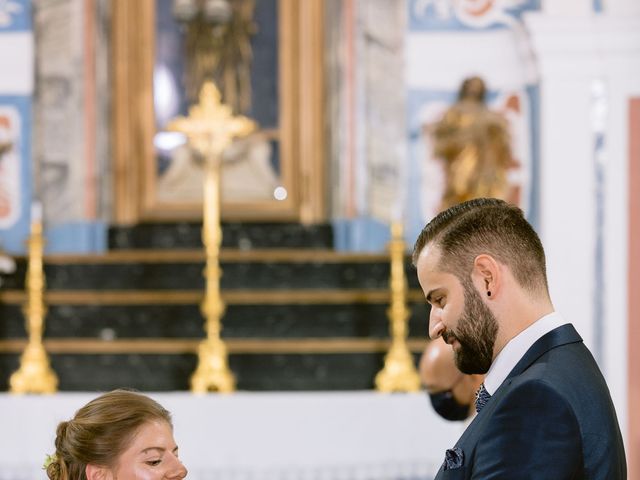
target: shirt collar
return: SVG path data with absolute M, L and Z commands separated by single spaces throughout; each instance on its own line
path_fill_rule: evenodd
M 495 359 L 492 364 L 484 380 L 484 384 L 485 388 L 489 394 L 493 395 L 512 370 L 527 351 L 537 340 L 552 330 L 568 323 L 558 312 L 553 312 L 542 317 L 536 321 L 509 341 Z

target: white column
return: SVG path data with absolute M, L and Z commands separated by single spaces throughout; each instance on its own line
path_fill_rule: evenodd
M 640 15 L 640 2 L 637 0 L 604 0 L 604 9 L 606 14 L 609 15 L 615 16 L 632 15 L 636 16 Z
M 593 13 L 593 4 L 592 0 L 564 0 L 560 1 L 556 0 L 542 0 L 542 9 L 545 15 L 556 16 L 569 16 L 573 17 L 578 16 L 587 16 Z
M 13 32 L 2 32 L 0 35 L 0 62 L 4 66 L 3 73 L 0 77 L 0 91 L 4 95 L 30 95 L 33 93 L 34 61 L 33 34 L 29 31 L 17 31 Z
M 532 36 L 541 71 L 541 236 L 547 252 L 551 294 L 557 309 L 573 322 L 589 347 L 596 352 L 616 405 L 622 429 L 626 434 L 627 366 L 626 334 L 627 330 L 627 241 L 628 101 L 631 96 L 640 95 L 640 17 L 615 17 L 605 14 L 585 16 L 580 12 L 573 17 L 538 14 L 528 15 L 527 24 Z M 604 147 L 602 151 L 604 177 L 600 184 L 596 178 L 595 135 L 592 120 L 594 109 L 593 84 L 598 81 L 603 85 L 607 104 Z M 597 263 L 596 245 L 599 232 L 603 249 L 601 268 Z M 596 213 L 599 207 L 603 215 L 603 223 L 599 225 Z M 595 191 L 599 186 L 603 195 L 598 199 Z M 596 315 L 598 304 L 602 310 L 602 315 Z

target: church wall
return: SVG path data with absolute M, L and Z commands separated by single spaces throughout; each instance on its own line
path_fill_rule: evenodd
M 519 166 L 509 173 L 511 184 L 520 187 L 519 202 L 532 224 L 537 225 L 537 122 L 537 68 L 529 40 L 521 20 L 523 12 L 539 9 L 539 2 L 531 1 L 511 2 L 509 7 L 497 3 L 486 8 L 483 13 L 476 13 L 468 6 L 446 2 L 413 0 L 406 3 L 408 17 L 406 87 L 408 91 L 407 114 L 409 166 L 409 206 L 407 210 L 408 238 L 416 238 L 425 223 L 437 213 L 444 186 L 444 174 L 440 162 L 432 156 L 430 140 L 423 130 L 438 121 L 445 109 L 455 101 L 460 84 L 466 77 L 477 75 L 484 79 L 488 88 L 488 107 L 502 114 L 508 121 L 512 138 L 513 156 Z
M 35 183 L 36 196 L 43 202 L 48 252 L 88 252 L 105 250 L 106 245 L 106 226 L 110 181 L 108 173 L 109 151 L 108 115 L 109 111 L 108 44 L 105 28 L 108 23 L 107 2 L 103 0 L 64 1 L 38 0 L 34 2 L 34 21 L 36 25 L 36 91 L 34 109 L 34 162 L 40 173 Z
M 556 309 L 575 325 L 599 363 L 609 384 L 623 430 L 627 435 L 627 349 L 625 340 L 628 322 L 639 321 L 628 317 L 627 306 L 634 293 L 627 287 L 628 253 L 635 246 L 628 244 L 628 190 L 629 100 L 639 93 L 638 4 L 630 1 L 598 2 L 521 2 L 515 11 L 496 6 L 485 18 L 470 18 L 447 2 L 417 0 L 408 2 L 407 64 L 407 115 L 409 168 L 407 238 L 414 239 L 426 221 L 433 216 L 443 179 L 441 171 L 427 160 L 429 144 L 420 129 L 453 101 L 460 81 L 467 75 L 480 74 L 489 83 L 489 105 L 497 110 L 503 92 L 514 92 L 521 99 L 526 147 L 515 152 L 528 152 L 530 162 L 520 178 L 524 186 L 520 204 L 540 235 L 547 251 L 551 293 Z
M 630 100 L 640 92 L 640 19 L 630 3 L 616 2 L 609 11 L 609 3 L 594 14 L 578 11 L 573 15 L 546 10 L 527 19 L 541 67 L 542 154 L 541 177 L 541 231 L 548 255 L 550 289 L 556 305 L 576 326 L 595 356 L 607 379 L 625 436 L 629 439 L 627 389 L 638 382 L 627 377 L 627 336 L 630 326 L 639 321 L 629 316 L 628 305 L 637 294 L 626 284 L 630 271 L 629 254 L 638 247 L 628 243 L 629 209 L 629 161 L 629 142 L 631 131 L 629 112 Z M 640 450 L 628 442 L 627 458 L 639 458 Z M 629 339 L 630 346 L 638 339 Z
M 454 100 L 460 82 L 468 75 L 481 74 L 490 82 L 492 107 L 503 112 L 512 125 L 516 156 L 522 167 L 511 175 L 521 189 L 521 203 L 533 223 L 537 222 L 536 182 L 532 179 L 537 173 L 537 95 L 536 68 L 520 18 L 523 12 L 538 8 L 538 2 L 530 0 L 516 2 L 508 8 L 494 7 L 476 18 L 461 7 L 435 1 L 374 2 L 350 0 L 343 2 L 328 2 L 327 13 L 331 19 L 327 52 L 328 80 L 333 89 L 329 106 L 332 219 L 336 233 L 336 248 L 341 250 L 382 251 L 388 240 L 388 225 L 391 220 L 401 218 L 405 224 L 407 244 L 411 245 L 425 222 L 434 215 L 441 191 L 442 175 L 433 159 L 429 159 L 421 128 L 431 122 Z M 375 16 L 387 17 L 382 29 Z M 400 127 L 406 129 L 402 135 L 397 132 Z
M 3 66 L 3 73 L 0 79 L 0 143 L 9 142 L 12 147 L 0 157 L 0 248 L 15 252 L 23 249 L 23 242 L 27 234 L 32 192 L 32 180 L 33 170 L 31 161 L 33 77 L 34 72 L 33 55 L 34 49 L 31 16 L 31 2 L 27 0 L 19 1 L 15 0 L 0 4 L 0 61 Z
M 390 221 L 402 219 L 406 205 L 406 154 L 404 73 L 405 9 L 404 0 L 375 0 L 367 1 L 347 0 L 343 2 L 327 2 L 328 25 L 333 25 L 328 32 L 327 74 L 332 90 L 329 113 L 330 159 L 333 180 L 330 187 L 331 217 L 335 231 L 336 248 L 340 250 L 363 251 L 383 251 L 389 239 Z
M 8 173 L 1 178 L 10 186 L 15 218 L 6 219 L 0 225 L 1 246 L 13 254 L 24 253 L 32 200 L 43 204 L 43 219 L 46 226 L 47 252 L 87 252 L 104 250 L 106 242 L 106 225 L 110 212 L 110 189 L 109 165 L 110 157 L 108 55 L 107 29 L 108 23 L 108 0 L 47 0 L 23 1 L 13 0 L 3 3 L 5 27 L 1 27 L 5 34 L 0 40 L 0 51 L 4 49 L 9 55 L 4 63 L 8 71 L 14 71 L 17 91 L 8 90 L 3 102 L 13 108 L 24 121 L 24 127 L 20 134 L 19 156 L 10 152 L 6 159 Z M 19 172 L 11 166 L 17 160 L 20 166 Z

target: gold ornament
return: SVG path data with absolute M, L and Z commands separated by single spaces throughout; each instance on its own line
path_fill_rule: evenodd
M 391 271 L 390 281 L 391 297 L 391 304 L 387 312 L 390 322 L 391 346 L 385 358 L 384 367 L 376 376 L 375 385 L 377 390 L 383 392 L 417 392 L 420 388 L 420 381 L 413 359 L 406 342 L 408 334 L 407 323 L 410 313 L 406 303 L 407 293 L 407 282 L 404 271 L 405 244 L 403 238 L 403 228 L 401 222 L 394 222 L 391 227 L 392 238 L 390 243 Z
M 206 254 L 205 278 L 206 282 L 205 297 L 201 306 L 201 310 L 206 320 L 205 327 L 207 338 L 201 342 L 198 352 L 198 366 L 191 379 L 191 390 L 195 393 L 204 393 L 208 391 L 231 392 L 235 390 L 235 379 L 228 366 L 227 349 L 221 337 L 221 319 L 225 310 L 225 306 L 220 294 L 220 278 L 222 274 L 219 263 L 219 256 L 222 234 L 220 223 L 220 163 L 222 154 L 235 138 L 245 136 L 255 129 L 255 123 L 243 116 L 234 116 L 230 108 L 221 103 L 220 94 L 214 83 L 208 80 L 202 87 L 199 103 L 190 108 L 188 117 L 178 117 L 168 125 L 168 130 L 184 133 L 187 137 L 191 146 L 204 160 L 204 178 L 203 227 L 202 236 Z

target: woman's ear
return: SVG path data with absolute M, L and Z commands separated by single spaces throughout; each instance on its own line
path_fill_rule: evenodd
M 500 268 L 497 262 L 492 256 L 485 254 L 481 254 L 475 258 L 473 267 L 472 276 L 477 287 L 482 294 L 489 298 L 493 298 L 499 293 L 501 281 L 500 273 Z
M 87 480 L 110 480 L 111 478 L 110 473 L 106 467 L 102 467 L 91 464 L 88 464 L 85 468 L 85 473 Z

